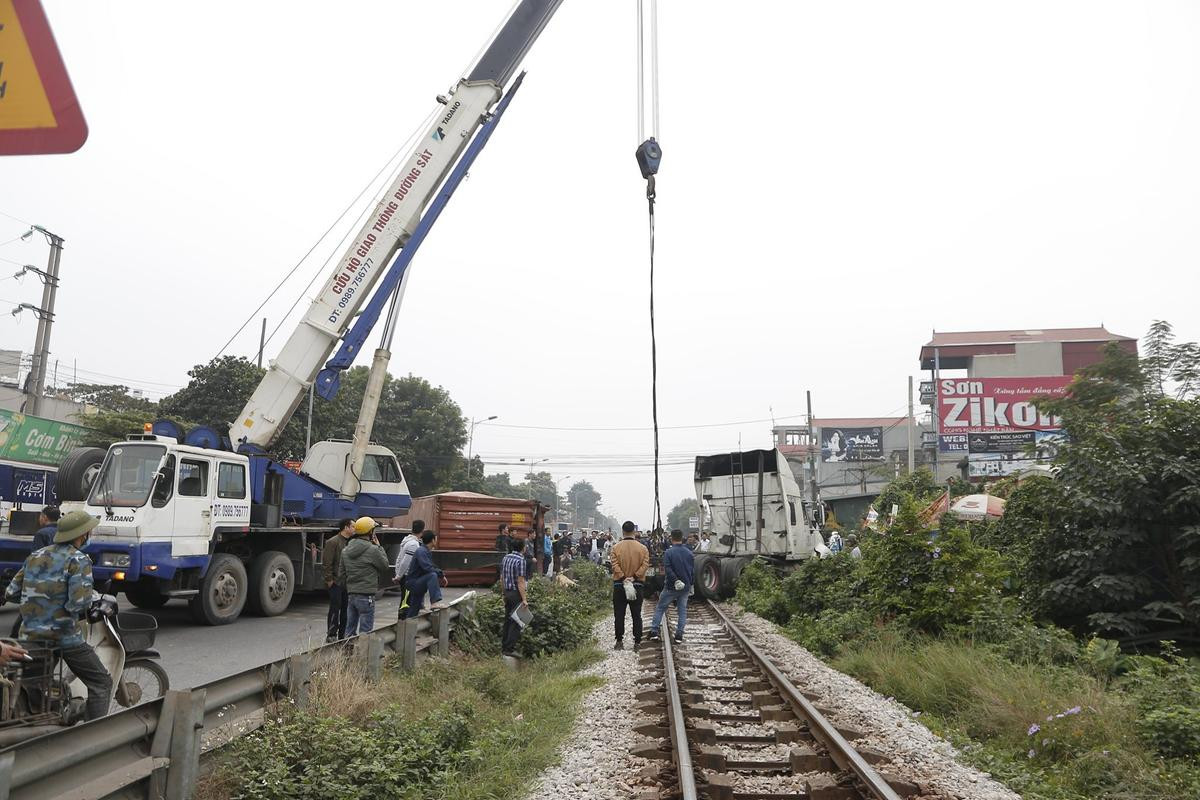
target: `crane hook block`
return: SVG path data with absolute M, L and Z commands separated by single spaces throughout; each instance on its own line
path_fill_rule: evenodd
M 660 146 L 652 136 L 641 144 L 634 153 L 644 179 L 649 179 L 657 173 L 662 159 L 662 151 Z

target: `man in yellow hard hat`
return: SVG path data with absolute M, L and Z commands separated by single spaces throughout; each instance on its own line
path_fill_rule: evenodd
M 372 631 L 374 626 L 375 597 L 381 586 L 391 583 L 392 568 L 382 547 L 373 541 L 374 531 L 379 525 L 373 518 L 364 516 L 353 522 L 353 539 L 343 548 L 339 568 L 338 584 L 344 587 L 349 597 L 346 626 L 346 635 L 351 636 Z

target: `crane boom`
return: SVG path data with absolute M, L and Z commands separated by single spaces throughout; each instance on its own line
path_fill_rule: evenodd
M 230 430 L 230 439 L 236 446 L 267 447 L 281 431 L 295 411 L 337 342 L 346 334 L 353 319 L 397 251 L 405 245 L 420 220 L 422 212 L 502 93 L 503 87 L 563 0 L 521 0 L 467 77 L 460 81 L 448 97 L 439 97 L 445 108 L 434 120 L 351 243 L 312 304 L 275 359 Z

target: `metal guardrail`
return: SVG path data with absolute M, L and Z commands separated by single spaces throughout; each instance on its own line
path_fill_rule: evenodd
M 0 750 L 0 800 L 114 800 L 128 798 L 142 800 L 185 800 L 194 794 L 201 756 L 261 727 L 267 707 L 284 696 L 304 707 L 314 675 L 326 664 L 346 657 L 347 646 L 369 676 L 380 677 L 385 658 L 398 654 L 402 670 L 413 670 L 423 655 L 448 656 L 452 621 L 473 611 L 475 596 L 473 591 L 451 602 L 447 608 L 404 620 L 343 642 L 325 645 L 190 689 L 169 691 L 164 697 L 93 721 L 66 728 Z

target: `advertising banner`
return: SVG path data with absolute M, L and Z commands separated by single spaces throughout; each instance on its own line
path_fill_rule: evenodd
M 989 434 L 1015 432 L 1057 430 L 1061 428 L 1060 419 L 1041 413 L 1034 407 L 1033 398 L 1041 396 L 1058 397 L 1063 396 L 1071 380 L 1071 376 L 1051 376 L 1022 378 L 950 378 L 940 380 L 938 389 L 939 434 L 944 437 L 965 434 Z
M 883 460 L 882 426 L 855 428 L 820 428 L 820 437 L 822 462 L 845 462 L 879 460 Z
M 53 467 L 57 467 L 74 448 L 79 446 L 89 432 L 87 428 L 0 409 L 0 460 L 16 461 Z

